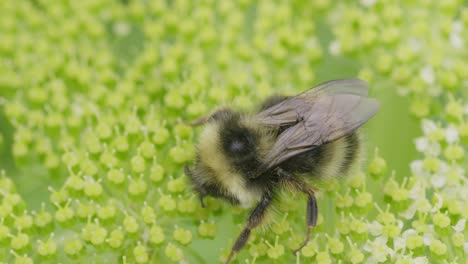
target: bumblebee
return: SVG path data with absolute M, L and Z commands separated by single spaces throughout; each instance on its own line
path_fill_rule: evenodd
M 239 112 L 228 108 L 223 108 L 208 116 L 200 118 L 190 124 L 204 126 L 199 138 L 195 167 L 184 166 L 185 172 L 190 179 L 194 189 L 199 194 L 202 207 L 206 207 L 202 197 L 210 196 L 224 199 L 233 204 L 248 208 L 253 207 L 246 224 L 232 247 L 226 263 L 230 263 L 234 255 L 241 250 L 248 240 L 251 230 L 261 224 L 266 212 L 281 189 L 304 193 L 307 197 L 306 218 L 307 232 L 305 241 L 296 252 L 306 245 L 309 240 L 312 228 L 316 226 L 318 210 L 315 194 L 318 190 L 306 180 L 335 177 L 348 174 L 352 166 L 359 161 L 361 140 L 357 129 L 377 113 L 380 106 L 376 99 L 368 98 L 368 84 L 360 79 L 340 79 L 323 83 L 296 96 L 273 96 L 264 101 L 256 113 Z

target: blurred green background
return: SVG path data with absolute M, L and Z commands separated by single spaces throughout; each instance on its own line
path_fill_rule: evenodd
M 0 4 L 0 165 L 15 187 L 1 181 L 0 219 L 7 231 L 0 229 L 0 260 L 10 263 L 33 259 L 38 263 L 124 262 L 153 263 L 179 262 L 184 259 L 192 263 L 213 263 L 227 254 L 248 212 L 211 199 L 207 209 L 201 209 L 182 171 L 182 164 L 193 162 L 197 131 L 182 125 L 180 120 L 192 120 L 221 105 L 229 104 L 238 109 L 250 109 L 268 95 L 279 93 L 295 94 L 327 80 L 358 77 L 370 83 L 370 96 L 381 101 L 381 110 L 365 127 L 368 157 L 363 169 L 367 182 L 356 187 L 342 181 L 336 193 L 349 193 L 357 201 L 361 192 L 370 192 L 371 200 L 365 208 L 337 208 L 335 189 L 324 190 L 320 198 L 321 213 L 325 218 L 316 231 L 320 247 L 311 261 L 328 263 L 317 256 L 320 251 L 328 254 L 330 237 L 338 237 L 351 250 L 344 235 L 335 229 L 342 213 L 345 220 L 364 219 L 370 224 L 379 212 L 373 204 L 395 206 L 383 192 L 393 171 L 399 184 L 408 176 L 411 187 L 419 178 L 409 168 L 413 161 L 427 158 L 426 154 L 416 152 L 415 139 L 422 136 L 422 119 L 435 120 L 441 127 L 456 126 L 461 132 L 466 120 L 468 89 L 468 53 L 466 49 L 468 20 L 467 2 L 459 0 L 439 1 L 287 1 L 172 1 L 156 0 L 101 1 L 4 0 Z M 291 224 L 283 231 L 257 233 L 236 261 L 257 261 L 254 252 L 263 252 L 257 263 L 289 263 L 296 260 L 287 252 L 275 257 L 255 247 L 267 247 L 263 237 L 272 245 L 279 236 L 281 246 L 292 247 L 287 238 L 299 241 L 303 235 L 305 199 L 295 202 L 284 217 Z M 369 176 L 368 161 L 374 160 L 376 147 L 379 156 L 385 159 L 387 169 L 380 175 Z M 356 239 L 357 247 L 372 262 L 373 252 L 365 249 L 372 236 Z M 460 252 L 453 248 L 432 263 L 441 262 L 443 257 L 460 262 Z M 399 209 L 392 209 L 406 231 L 416 219 L 400 219 Z M 74 238 L 83 246 L 75 252 L 62 241 Z M 106 219 L 98 211 L 107 205 L 114 206 L 115 213 Z M 38 240 L 58 243 L 58 249 L 48 251 Z M 330 255 L 333 263 L 349 259 L 348 253 Z M 38 218 L 39 212 L 49 212 L 50 218 L 42 227 Z M 62 220 L 59 210 L 72 208 L 72 217 Z M 458 114 L 447 113 L 447 105 L 456 101 Z M 24 245 L 13 239 L 24 233 L 30 238 Z M 92 240 L 83 229 L 98 233 L 102 240 Z M 160 234 L 152 231 L 155 226 L 161 227 L 165 236 L 159 242 Z M 449 163 L 468 168 L 463 158 Z M 430 255 L 433 249 L 426 249 L 413 256 Z M 213 233 L 199 230 L 208 222 Z M 156 216 L 142 212 L 148 204 Z M 452 226 L 461 218 L 460 213 L 452 217 Z M 396 248 L 392 237 L 386 245 Z M 9 251 L 8 243 L 13 243 L 14 254 Z M 466 144 L 456 141 L 466 153 Z M 112 236 L 117 229 L 124 237 Z M 414 252 L 401 250 L 402 257 Z M 428 194 L 427 199 L 435 204 L 436 200 Z M 82 205 L 90 205 L 89 211 L 83 210 Z M 428 184 L 427 194 L 435 190 Z M 136 232 L 130 227 L 137 223 Z

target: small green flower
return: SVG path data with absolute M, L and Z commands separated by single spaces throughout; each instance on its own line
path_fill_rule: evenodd
M 282 256 L 284 255 L 285 251 L 284 246 L 280 244 L 278 244 L 278 236 L 276 236 L 275 244 L 274 245 L 270 245 L 267 240 L 266 242 L 269 247 L 268 251 L 267 249 L 267 254 L 269 258 L 273 259 L 277 259 Z
M 177 262 L 183 259 L 184 256 L 182 250 L 171 243 L 168 243 L 164 250 L 165 255 L 172 261 Z
M 138 231 L 139 227 L 139 225 L 137 220 L 135 217 L 128 215 L 126 215 L 123 221 L 123 226 L 125 231 L 129 233 L 135 233 Z
M 52 232 L 51 236 L 48 241 L 44 242 L 42 241 L 38 241 L 37 250 L 38 254 L 44 257 L 49 256 L 56 254 L 57 248 L 57 244 L 53 239 L 54 236 Z
M 165 241 L 165 235 L 163 230 L 162 227 L 161 227 L 157 225 L 153 225 L 150 230 L 150 241 L 155 244 L 157 245 L 160 244 Z
M 134 257 L 136 262 L 139 263 L 147 263 L 149 259 L 148 250 L 146 247 L 140 244 L 139 243 L 133 250 Z
M 386 173 L 387 169 L 387 165 L 385 160 L 380 156 L 379 157 L 379 152 L 377 148 L 375 151 L 375 155 L 372 161 L 370 162 L 369 167 L 369 171 L 373 177 L 377 178 L 381 176 Z
M 207 223 L 203 221 L 202 221 L 198 227 L 198 234 L 203 237 L 205 237 L 214 238 L 216 234 L 217 230 L 217 228 L 215 224 L 213 223 Z
M 27 235 L 27 234 L 19 232 L 15 235 L 11 237 L 11 248 L 14 250 L 19 250 L 23 249 L 30 244 L 30 236 Z
M 148 186 L 146 182 L 143 178 L 143 175 L 141 175 L 140 178 L 136 179 L 130 178 L 128 185 L 128 193 L 135 196 L 142 195 L 147 191 Z
M 15 264 L 32 264 L 34 263 L 33 259 L 32 259 L 25 254 L 24 256 L 21 256 L 16 253 L 12 250 L 11 249 L 11 253 L 15 256 Z
M 430 242 L 429 248 L 432 254 L 434 254 L 437 256 L 442 256 L 446 254 L 447 252 L 447 246 L 439 240 L 435 239 Z
M 121 228 L 118 228 L 111 231 L 106 241 L 112 248 L 117 248 L 121 247 L 125 239 L 125 237 L 124 233 Z
M 80 253 L 84 246 L 81 240 L 77 238 L 73 239 L 64 241 L 64 251 L 67 255 L 74 256 L 75 256 Z
M 142 173 L 144 172 L 146 168 L 146 164 L 144 159 L 142 156 L 138 155 L 135 155 L 130 161 L 132 169 L 135 173 Z
M 173 236 L 174 240 L 184 245 L 185 245 L 189 244 L 192 240 L 192 233 L 188 230 L 183 229 L 176 226 L 174 232 L 173 231 Z

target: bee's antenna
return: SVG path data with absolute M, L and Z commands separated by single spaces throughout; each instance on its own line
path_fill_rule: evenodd
M 189 126 L 195 127 L 198 126 L 202 125 L 206 123 L 210 117 L 208 116 L 203 116 L 195 120 L 191 121 L 184 121 L 183 123 Z
M 193 176 L 192 172 L 188 165 L 186 163 L 184 166 L 184 172 L 186 175 L 191 177 L 192 176 Z

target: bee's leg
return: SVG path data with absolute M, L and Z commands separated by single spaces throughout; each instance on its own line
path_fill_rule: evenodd
M 314 195 L 309 195 L 307 205 L 306 219 L 307 229 L 306 238 L 301 246 L 292 253 L 295 255 L 308 243 L 310 239 L 311 229 L 316 226 L 318 215 L 318 210 L 317 203 L 316 199 Z
M 292 253 L 296 254 L 307 244 L 310 239 L 311 229 L 316 226 L 318 215 L 318 208 L 316 199 L 315 194 L 315 188 L 304 181 L 300 178 L 293 175 L 285 171 L 278 167 L 277 172 L 284 184 L 293 189 L 300 192 L 307 194 L 308 198 L 306 216 L 307 231 L 305 240 L 301 246 Z
M 262 198 L 259 203 L 251 213 L 247 221 L 247 224 L 242 231 L 236 240 L 235 244 L 233 246 L 226 262 L 226 264 L 230 263 L 234 255 L 242 249 L 248 240 L 252 229 L 259 225 L 262 221 L 264 217 L 267 207 L 271 204 L 272 198 L 270 193 L 266 193 Z

